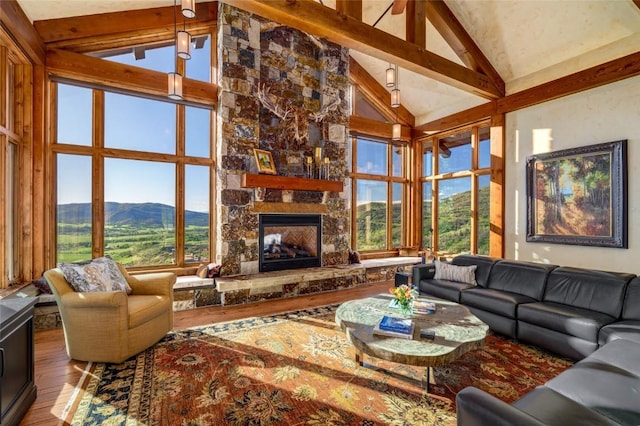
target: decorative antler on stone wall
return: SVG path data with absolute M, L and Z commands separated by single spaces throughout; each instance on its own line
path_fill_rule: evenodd
M 323 121 L 327 115 L 339 109 L 342 103 L 341 99 L 338 95 L 326 93 L 322 96 L 330 96 L 330 101 L 326 103 L 317 111 L 309 113 L 303 106 L 297 106 L 288 104 L 287 99 L 283 98 L 278 99 L 265 84 L 258 84 L 256 95 L 261 105 L 283 121 L 285 128 L 291 133 L 296 144 L 300 145 L 309 140 L 309 120 L 319 123 Z

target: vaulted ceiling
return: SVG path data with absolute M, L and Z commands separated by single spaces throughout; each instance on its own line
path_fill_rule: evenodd
M 629 54 L 640 52 L 640 0 L 568 0 L 552 1 L 530 0 L 447 0 L 443 3 L 431 1 L 426 12 L 426 50 L 463 67 L 474 66 L 469 63 L 470 53 L 453 34 L 451 21 L 455 19 L 477 47 L 479 55 L 485 57 L 506 86 L 506 94 L 514 93 Z M 459 88 L 440 78 L 431 78 L 424 70 L 430 66 L 416 67 L 401 63 L 399 81 L 403 104 L 416 118 L 416 125 L 485 103 L 487 98 Z M 17 0 L 32 21 L 127 10 L 152 8 L 173 5 L 173 0 L 30 0 Z M 375 28 L 404 40 L 406 36 L 406 12 L 395 15 L 385 11 L 393 0 L 362 0 L 362 22 L 371 26 L 377 21 Z M 381 43 L 376 49 L 351 49 L 352 57 L 382 84 L 389 59 L 384 53 L 386 40 L 372 29 L 366 43 Z M 300 0 L 300 6 L 336 8 L 336 0 L 318 0 L 314 6 Z M 242 7 L 242 0 L 229 1 Z M 442 15 L 443 4 L 450 15 Z M 438 17 L 445 16 L 444 22 L 437 23 Z

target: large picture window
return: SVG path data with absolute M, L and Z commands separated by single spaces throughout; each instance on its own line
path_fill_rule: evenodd
M 404 220 L 406 204 L 405 200 L 407 181 L 405 167 L 407 146 L 403 145 L 395 145 L 387 141 L 370 139 L 358 136 L 352 140 L 350 157 L 353 161 L 351 174 L 353 193 L 352 205 L 356 207 L 352 211 L 353 217 L 352 246 L 359 251 L 388 251 L 395 250 L 404 245 L 405 231 Z
M 78 87 L 65 83 L 56 83 L 57 138 L 53 146 L 57 159 L 56 261 L 79 261 L 102 255 L 108 255 L 128 267 L 171 266 L 181 267 L 208 261 L 211 257 L 210 200 L 213 161 L 211 157 L 211 110 L 194 106 L 185 106 L 161 100 L 109 92 L 101 89 Z M 86 119 L 80 121 L 72 119 L 77 112 Z
M 458 131 L 454 133 L 432 136 L 422 142 L 422 246 L 439 255 L 453 255 L 463 253 L 489 254 L 489 214 L 490 200 L 489 195 L 490 173 L 490 134 L 488 125 L 483 124 Z

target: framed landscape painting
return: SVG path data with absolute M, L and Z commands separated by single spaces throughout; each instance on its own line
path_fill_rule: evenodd
M 527 160 L 527 234 L 526 241 L 604 247 L 627 248 L 627 169 L 626 158 L 627 140 L 617 141 L 529 156 Z

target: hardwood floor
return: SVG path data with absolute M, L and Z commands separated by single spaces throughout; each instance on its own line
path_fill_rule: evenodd
M 63 333 L 61 329 L 39 331 L 35 332 L 35 380 L 37 388 L 37 398 L 20 424 L 22 426 L 41 425 L 46 426 L 63 424 L 63 411 L 83 373 L 87 363 L 68 359 L 65 350 Z M 229 321 L 254 316 L 265 316 L 293 310 L 338 303 L 349 300 L 386 292 L 393 282 L 384 282 L 365 285 L 355 288 L 289 298 L 228 307 L 212 307 L 176 312 L 174 318 L 174 329 L 182 329 L 211 323 Z

